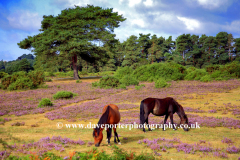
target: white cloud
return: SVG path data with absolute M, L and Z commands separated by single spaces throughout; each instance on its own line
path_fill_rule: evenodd
M 14 28 L 29 31 L 37 30 L 40 29 L 41 25 L 42 18 L 37 14 L 39 13 L 32 13 L 28 11 L 23 11 L 21 10 L 9 15 L 7 18 L 9 22 L 10 26 L 12 26 Z
M 113 8 L 113 12 L 118 12 L 119 15 L 123 15 L 125 18 L 125 13 L 127 12 L 117 9 L 119 8 Z
M 192 31 L 199 28 L 200 26 L 200 22 L 194 19 L 190 19 L 185 17 L 176 17 L 185 24 L 188 30 L 192 30 Z
M 232 0 L 196 0 L 198 3 L 199 4 L 202 6 L 204 7 L 202 8 L 211 9 L 209 10 L 217 9 L 222 7 L 224 8 L 229 5 L 232 4 Z
M 232 24 L 223 26 L 223 29 L 228 31 L 231 32 L 235 32 L 240 33 L 240 20 L 236 20 L 234 21 L 230 23 Z
M 142 0 L 129 0 L 129 7 L 133 7 L 138 4 L 141 3 Z
M 140 19 L 135 19 L 131 21 L 131 25 L 135 25 L 135 24 L 143 28 L 145 27 L 145 23 L 144 20 Z
M 144 2 L 143 3 L 146 7 L 150 7 L 153 6 L 153 1 L 151 0 L 147 0 Z

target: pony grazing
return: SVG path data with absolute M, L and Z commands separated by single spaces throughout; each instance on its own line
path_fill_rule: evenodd
M 146 122 L 148 126 L 148 130 L 151 131 L 151 130 L 148 123 L 148 117 L 150 113 L 157 116 L 161 116 L 165 115 L 165 117 L 163 125 L 167 123 L 166 122 L 168 118 L 169 115 L 170 117 L 171 123 L 173 127 L 174 131 L 175 129 L 175 128 L 173 124 L 173 114 L 176 113 L 177 113 L 180 118 L 181 119 L 180 124 L 188 124 L 188 119 L 184 111 L 182 106 L 176 101 L 171 97 L 167 97 L 163 99 L 151 98 L 147 98 L 141 101 L 140 108 L 140 124 L 144 125 L 143 126 L 143 130 L 145 133 L 144 123 Z M 188 127 L 184 127 L 182 128 L 186 131 L 188 131 Z M 164 131 L 164 128 L 163 129 Z
M 121 144 L 116 131 L 117 125 L 119 123 L 120 119 L 120 115 L 119 110 L 117 106 L 113 104 L 109 104 L 109 105 L 104 106 L 102 115 L 98 123 L 96 128 L 93 129 L 93 131 L 94 143 L 96 147 L 100 146 L 101 141 L 102 143 L 103 136 L 102 132 L 105 127 L 107 127 L 107 137 L 108 145 L 110 145 L 110 140 L 112 131 L 112 127 L 114 131 L 114 142 L 117 143 L 116 139 L 117 137 L 118 143 L 119 144 Z

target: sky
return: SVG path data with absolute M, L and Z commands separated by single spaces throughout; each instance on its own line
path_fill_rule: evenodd
M 172 35 L 173 41 L 182 34 L 193 34 L 201 36 L 202 34 L 206 34 L 208 36 L 216 36 L 216 34 L 223 31 L 232 34 L 234 38 L 240 38 L 240 14 L 239 10 L 240 6 L 240 0 L 0 0 L 0 60 L 8 61 L 15 60 L 23 54 L 34 53 L 26 49 L 20 49 L 17 44 L 29 36 L 33 36 L 40 33 L 41 23 L 43 19 L 43 15 L 51 15 L 56 16 L 61 13 L 61 11 L 67 8 L 73 8 L 74 5 L 81 6 L 85 6 L 88 4 L 105 8 L 113 8 L 113 12 L 117 12 L 125 18 L 127 18 L 126 21 L 120 23 L 120 26 L 114 30 L 114 34 L 116 34 L 116 38 L 123 42 L 132 35 L 139 37 L 139 33 L 146 34 L 157 35 L 157 37 L 163 37 L 167 38 Z

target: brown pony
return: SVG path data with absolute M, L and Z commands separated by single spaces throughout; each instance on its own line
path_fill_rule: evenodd
M 121 144 L 116 131 L 117 125 L 119 123 L 120 119 L 120 115 L 119 110 L 117 106 L 113 104 L 109 104 L 109 105 L 104 106 L 103 110 L 102 115 L 97 125 L 97 127 L 93 129 L 93 131 L 94 143 L 96 147 L 100 146 L 101 141 L 102 143 L 103 136 L 102 132 L 106 125 L 107 129 L 107 137 L 108 145 L 110 145 L 110 140 L 112 131 L 112 127 L 114 131 L 114 142 L 117 143 L 116 138 L 116 136 L 119 143 L 117 144 Z
M 143 126 L 143 131 L 145 132 L 144 124 L 146 121 L 148 128 L 148 130 L 151 131 L 151 130 L 148 123 L 148 116 L 151 112 L 154 115 L 158 116 L 162 116 L 165 115 L 165 117 L 163 125 L 167 123 L 166 122 L 168 118 L 169 115 L 170 117 L 171 123 L 173 127 L 174 131 L 175 129 L 175 128 L 173 124 L 173 114 L 176 112 L 180 118 L 181 119 L 180 124 L 188 124 L 188 120 L 187 116 L 184 111 L 182 106 L 171 97 L 167 97 L 163 99 L 151 98 L 147 98 L 141 101 L 140 108 L 140 124 L 144 125 Z M 188 127 L 184 128 L 184 127 L 182 128 L 186 131 L 188 131 Z M 164 128 L 163 129 L 164 131 Z

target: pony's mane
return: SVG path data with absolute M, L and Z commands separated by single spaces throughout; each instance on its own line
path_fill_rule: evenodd
M 174 99 L 173 98 L 173 102 L 178 106 L 179 111 L 177 113 L 180 115 L 181 112 L 183 115 L 183 117 L 180 117 L 188 120 L 188 119 L 186 115 L 182 106 Z
M 108 119 L 109 112 L 110 108 L 109 104 L 106 110 L 99 120 L 97 127 L 94 129 L 97 131 L 97 135 L 99 135 L 100 131 L 100 128 L 102 124 L 106 124 L 106 123 Z M 96 131 L 93 131 L 93 138 L 95 136 L 94 132 Z

